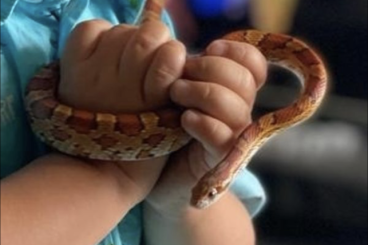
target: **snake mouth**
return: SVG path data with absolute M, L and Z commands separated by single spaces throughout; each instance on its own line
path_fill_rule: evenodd
M 202 200 L 197 201 L 194 203 L 192 203 L 192 207 L 193 206 L 198 209 L 201 210 L 208 208 L 211 204 L 212 202 L 208 200 L 204 199 Z

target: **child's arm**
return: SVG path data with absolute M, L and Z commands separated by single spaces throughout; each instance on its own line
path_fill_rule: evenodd
M 31 163 L 25 168 L 1 181 L 1 244 L 21 245 L 25 244 L 32 245 L 87 245 L 96 244 L 109 233 L 127 213 L 130 209 L 143 200 L 155 182 L 160 172 L 156 163 L 136 163 L 136 169 L 126 172 L 116 163 L 90 163 L 58 154 L 50 154 Z
M 204 211 L 200 211 L 189 208 L 181 211 L 181 216 L 175 219 L 163 216 L 155 210 L 152 209 L 149 205 L 145 205 L 144 213 L 145 231 L 147 245 L 153 245 L 157 244 L 164 245 L 201 245 L 205 244 L 218 245 L 255 245 L 255 235 L 251 219 L 247 211 L 237 197 L 230 193 L 223 196 L 220 201 Z
M 144 199 L 155 183 L 167 158 L 154 159 L 145 162 L 119 163 L 91 161 L 86 162 L 58 154 L 53 154 L 36 160 L 25 168 L 1 181 L 1 243 L 5 245 L 88 245 L 97 244 L 124 216 L 132 207 Z M 171 40 L 169 30 L 160 22 L 151 22 L 139 28 L 135 28 L 122 25 L 114 27 L 104 21 L 92 21 L 80 24 L 70 36 L 62 61 L 62 80 L 59 89 L 60 97 L 65 103 L 89 110 L 119 112 L 147 110 L 165 103 L 168 99 L 168 86 L 181 75 L 185 59 L 185 49 L 177 42 Z
M 145 232 L 148 245 L 201 245 L 205 244 L 218 245 L 239 245 L 254 244 L 255 240 L 251 220 L 247 211 L 236 197 L 229 193 L 207 210 L 201 211 L 195 210 L 189 206 L 191 190 L 201 176 L 222 159 L 228 152 L 234 144 L 241 131 L 251 122 L 251 113 L 257 89 L 264 83 L 267 71 L 266 61 L 262 55 L 254 48 L 248 45 L 224 41 L 219 41 L 207 48 L 206 56 L 192 59 L 186 64 L 185 75 L 189 80 L 175 82 L 172 87 L 171 92 L 172 99 L 189 110 L 183 114 L 182 120 L 183 126 L 197 141 L 173 155 L 159 182 L 145 203 Z

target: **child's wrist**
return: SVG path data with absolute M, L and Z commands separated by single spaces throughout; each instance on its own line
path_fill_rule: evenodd
M 79 158 L 59 153 L 50 153 L 42 158 L 58 159 L 64 162 L 68 161 L 75 162 L 79 162 L 89 168 L 95 169 L 98 178 L 114 183 L 115 184 L 111 185 L 116 187 L 114 192 L 122 196 L 126 200 L 124 201 L 128 206 L 128 208 L 132 208 L 141 202 L 145 199 L 149 192 L 149 185 L 147 185 L 135 183 L 121 165 L 123 165 L 123 162 L 103 161 L 88 159 Z M 124 163 L 127 164 L 135 164 L 133 163 Z
M 122 169 L 119 165 L 120 163 L 109 161 L 102 161 L 86 160 L 88 162 L 98 169 L 102 174 L 106 176 L 106 178 L 110 179 L 116 183 L 117 192 L 124 196 L 129 207 L 132 208 L 138 204 L 143 198 L 144 200 L 143 194 L 143 190 L 139 190 L 138 185 L 135 185 L 126 173 Z
M 189 210 L 193 209 L 194 208 L 189 205 L 189 200 L 188 202 L 178 199 L 172 200 L 174 199 L 168 199 L 168 200 L 164 202 L 159 205 L 155 205 L 158 203 L 153 203 L 149 201 L 145 200 L 143 203 L 144 211 L 147 214 L 151 216 L 153 215 L 159 217 L 162 221 L 166 220 L 172 222 L 179 221 L 185 217 Z
M 120 191 L 124 197 L 128 199 L 130 203 L 131 207 L 133 207 L 142 202 L 149 194 L 153 188 L 161 171 L 161 170 L 165 163 L 165 159 L 156 159 L 156 161 L 134 162 L 106 162 L 98 163 L 99 167 L 102 171 L 111 176 L 115 180 Z M 147 170 L 143 169 L 147 167 Z
M 192 188 L 197 182 L 199 180 L 192 174 L 187 161 L 179 157 L 172 157 L 168 167 L 164 171 L 160 179 L 150 194 L 145 201 L 145 205 L 148 206 L 150 211 L 157 213 L 166 218 L 176 218 L 181 217 L 187 210 L 192 208 L 190 203 Z

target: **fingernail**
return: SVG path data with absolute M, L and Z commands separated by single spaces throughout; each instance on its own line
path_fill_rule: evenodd
M 178 89 L 182 91 L 182 90 L 187 89 L 188 85 L 188 82 L 182 79 L 178 79 L 176 82 L 176 86 L 178 86 Z
M 207 54 L 211 55 L 215 55 L 219 56 L 224 54 L 227 48 L 227 45 L 222 42 L 218 41 L 213 43 L 208 47 L 207 52 Z
M 200 118 L 199 117 L 198 113 L 193 110 L 187 110 L 185 113 L 186 119 L 189 121 L 194 122 L 192 121 L 196 121 Z

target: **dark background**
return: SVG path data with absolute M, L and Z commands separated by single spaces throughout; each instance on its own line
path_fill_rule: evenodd
M 268 203 L 265 209 L 255 220 L 260 245 L 324 245 L 328 244 L 341 245 L 367 245 L 367 32 L 367 0 L 348 1 L 344 0 L 321 0 L 315 1 L 301 0 L 297 12 L 291 34 L 305 40 L 320 51 L 329 67 L 331 84 L 330 94 L 323 107 L 314 119 L 275 138 L 257 155 L 249 168 L 258 175 L 265 187 L 268 195 Z M 191 51 L 199 51 L 211 41 L 232 30 L 252 28 L 249 14 L 235 21 L 220 13 L 209 16 L 200 13 L 194 4 L 199 1 L 191 0 L 187 7 L 193 18 L 184 23 L 179 30 L 179 40 L 182 35 Z M 292 97 L 293 88 L 282 83 L 275 83 L 274 80 L 291 81 L 296 79 L 277 70 L 270 74 L 268 85 L 262 91 L 258 99 L 255 115 L 271 110 L 287 103 Z

